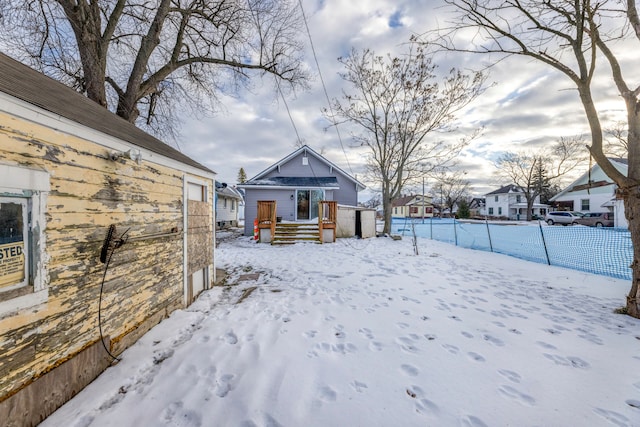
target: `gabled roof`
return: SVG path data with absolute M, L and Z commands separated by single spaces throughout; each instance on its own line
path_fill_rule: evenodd
M 356 184 L 358 191 L 365 189 L 365 186 L 353 177 L 318 153 L 311 149 L 308 145 L 304 145 L 287 156 L 272 165 L 244 183 L 243 186 L 255 185 L 255 182 L 259 181 L 266 175 L 280 166 L 288 162 L 300 154 L 305 152 L 313 156 L 317 159 L 326 164 L 337 171 L 355 184 Z M 264 185 L 276 185 L 274 184 L 261 184 Z
M 423 195 L 411 195 L 407 196 L 403 196 L 392 200 L 391 205 L 393 207 L 401 206 L 405 206 L 413 204 L 417 204 L 420 205 L 423 201 L 423 196 L 425 202 L 431 203 L 431 197 L 426 195 L 422 196 Z M 418 198 L 420 200 L 414 200 Z
M 593 173 L 596 169 L 602 169 L 597 163 L 590 168 L 590 169 L 569 185 L 560 192 L 551 198 L 550 201 L 556 201 L 558 198 L 563 196 L 570 191 L 580 182 L 584 181 L 588 181 L 589 175 Z M 614 167 L 626 174 L 628 169 L 628 160 L 623 158 L 608 158 L 612 163 Z M 588 183 L 585 187 L 594 188 L 590 186 L 599 186 L 614 185 L 613 181 L 607 177 L 607 182 L 601 182 L 595 183 L 598 185 L 593 185 L 593 182 Z
M 485 195 L 492 195 L 505 194 L 512 193 L 522 193 L 522 192 L 519 187 L 514 184 L 510 184 L 502 187 Z
M 268 177 L 270 178 L 253 179 L 244 183 L 243 186 L 268 186 L 291 187 L 307 187 L 330 188 L 340 188 L 336 177 Z
M 222 183 L 218 181 L 215 181 L 216 193 L 221 196 L 232 198 L 240 200 L 244 200 L 242 196 L 238 191 L 238 190 L 234 188 L 229 186 L 225 183 Z
M 5 55 L 0 52 L 0 91 L 35 106 L 67 119 L 121 140 L 207 172 L 214 172 L 206 167 L 145 132 L 79 93 L 59 82 Z

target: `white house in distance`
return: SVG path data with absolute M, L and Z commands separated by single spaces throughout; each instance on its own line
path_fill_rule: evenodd
M 600 166 L 596 164 L 588 171 L 572 183 L 559 193 L 550 199 L 555 209 L 576 211 L 583 212 L 614 212 L 615 227 L 626 227 L 628 226 L 624 213 L 624 206 L 622 200 L 617 200 L 615 194 L 617 186 L 612 181 L 602 170 Z M 615 168 L 625 175 L 627 175 L 628 165 L 627 159 L 613 158 L 609 159 Z
M 216 204 L 216 224 L 218 228 L 223 228 L 227 226 L 237 227 L 238 225 L 240 207 L 243 202 L 242 196 L 237 189 L 226 184 L 217 181 L 215 182 Z
M 403 196 L 392 201 L 392 218 L 405 218 L 410 217 L 414 218 L 431 217 L 433 216 L 433 210 L 432 197 L 425 195 L 411 195 L 407 196 Z
M 526 220 L 527 216 L 527 201 L 524 193 L 517 185 L 510 184 L 485 195 L 485 207 L 487 216 L 492 217 L 500 217 L 512 220 Z M 537 195 L 532 208 L 532 214 L 537 215 L 544 216 L 548 210 L 548 206 L 540 203 L 540 199 Z

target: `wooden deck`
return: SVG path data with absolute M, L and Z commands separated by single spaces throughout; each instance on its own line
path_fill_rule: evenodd
M 319 243 L 328 242 L 335 242 L 336 236 L 337 208 L 337 202 L 333 201 L 320 201 L 319 208 L 318 223 L 312 223 L 297 222 L 293 223 L 277 223 L 276 218 L 277 205 L 275 201 L 258 201 L 258 214 L 257 221 L 260 235 L 267 228 L 270 232 L 270 240 L 271 244 L 290 244 L 298 242 L 315 242 Z

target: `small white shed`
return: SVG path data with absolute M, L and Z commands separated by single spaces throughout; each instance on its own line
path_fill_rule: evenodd
M 367 238 L 376 236 L 376 226 L 375 222 L 376 214 L 375 210 L 361 207 L 342 205 L 338 205 L 336 233 L 336 237 L 341 238 L 356 237 Z

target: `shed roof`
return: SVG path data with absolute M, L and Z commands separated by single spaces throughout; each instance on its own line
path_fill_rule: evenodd
M 11 58 L 0 52 L 0 91 L 45 110 L 95 130 L 204 171 L 213 172 L 208 168 L 140 129 L 84 96 L 63 84 Z

